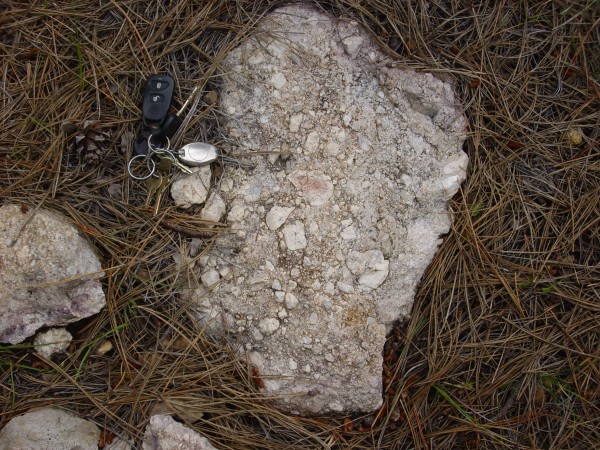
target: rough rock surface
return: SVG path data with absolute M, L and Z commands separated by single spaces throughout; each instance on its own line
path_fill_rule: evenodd
M 228 208 L 227 221 L 235 233 L 218 244 L 202 271 L 209 274 L 211 293 L 203 285 L 194 293 L 200 316 L 210 327 L 238 334 L 241 351 L 248 351 L 251 359 L 265 377 L 266 391 L 279 395 L 291 394 L 282 405 L 286 409 L 307 413 L 350 410 L 371 412 L 381 404 L 382 354 L 386 331 L 394 319 L 409 314 L 416 286 L 451 224 L 446 202 L 464 180 L 467 158 L 461 149 L 465 134 L 465 121 L 455 102 L 451 86 L 430 74 L 400 69 L 380 52 L 357 24 L 333 19 L 307 6 L 296 5 L 280 9 L 265 20 L 257 34 L 227 56 L 222 102 L 226 131 L 236 144 L 228 151 L 246 153 L 255 150 L 274 154 L 251 159 L 256 166 L 252 171 L 227 168 L 221 183 L 228 190 L 220 192 Z
M 95 424 L 77 417 L 72 413 L 58 408 L 46 408 L 28 412 L 20 416 L 14 417 L 0 432 L 0 450 L 55 450 L 60 449 L 97 450 L 101 431 Z
M 50 358 L 53 354 L 65 351 L 68 347 L 72 339 L 72 335 L 64 328 L 52 328 L 50 329 L 35 335 L 34 342 L 34 346 L 36 353 L 46 358 Z
M 191 175 L 180 174 L 180 177 L 172 183 L 170 191 L 172 197 L 176 205 L 183 208 L 188 208 L 194 205 L 204 203 L 207 198 L 210 185 L 211 175 L 211 171 L 210 166 L 194 167 Z
M 97 313 L 105 304 L 105 298 L 99 278 L 104 275 L 99 260 L 88 243 L 79 233 L 77 229 L 59 214 L 41 209 L 36 212 L 14 205 L 0 206 L 0 306 L 0 342 L 17 343 L 34 334 L 36 330 L 43 326 L 65 325 Z
M 217 450 L 206 438 L 195 431 L 180 423 L 175 421 L 170 415 L 153 415 L 145 430 L 142 446 L 142 450 Z

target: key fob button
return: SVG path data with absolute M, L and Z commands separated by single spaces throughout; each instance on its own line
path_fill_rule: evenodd
M 166 89 L 170 86 L 169 82 L 165 80 L 151 80 L 150 83 L 152 90 L 159 91 Z
M 159 94 L 154 94 L 149 97 L 151 103 L 164 103 L 164 96 L 163 96 Z

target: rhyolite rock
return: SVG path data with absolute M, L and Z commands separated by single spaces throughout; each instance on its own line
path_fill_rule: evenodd
M 202 285 L 191 295 L 197 305 L 198 317 L 211 330 L 227 331 L 264 377 L 265 392 L 277 395 L 281 408 L 302 413 L 321 413 L 331 411 L 374 411 L 382 402 L 382 351 L 391 322 L 410 313 L 416 287 L 452 222 L 445 201 L 455 193 L 466 175 L 467 155 L 461 150 L 465 135 L 465 120 L 455 102 L 451 84 L 429 74 L 406 69 L 380 51 L 365 32 L 354 22 L 332 18 L 309 6 L 296 4 L 279 9 L 266 18 L 254 35 L 225 58 L 222 95 L 223 131 L 234 144 L 222 149 L 234 155 L 256 152 L 253 170 L 225 167 L 220 194 L 227 206 L 226 220 L 233 230 L 217 244 L 200 270 L 213 273 L 210 296 Z
M 42 326 L 62 326 L 92 315 L 100 311 L 105 304 L 105 297 L 99 279 L 104 276 L 100 262 L 89 243 L 82 237 L 77 228 L 61 215 L 41 208 L 36 210 L 15 205 L 0 206 L 0 312 L 0 342 L 17 343 L 32 335 Z
M 0 450 L 56 450 L 60 449 L 97 450 L 101 433 L 99 428 L 93 423 L 80 418 L 68 411 L 56 408 L 44 408 L 37 410 L 33 410 L 19 416 L 12 418 L 0 432 Z
M 162 414 L 152 416 L 145 430 L 142 446 L 142 450 L 217 450 L 207 438 L 188 427 L 176 421 L 170 415 Z

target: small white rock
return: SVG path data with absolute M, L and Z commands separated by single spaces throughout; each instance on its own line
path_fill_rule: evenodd
M 219 222 L 224 215 L 226 211 L 226 206 L 222 198 L 218 194 L 214 193 L 209 196 L 209 197 L 204 206 L 200 215 L 201 219 L 209 221 Z
M 290 358 L 288 362 L 290 370 L 296 370 L 298 366 L 296 361 L 292 358 Z
M 388 270 L 389 262 L 385 260 L 386 266 L 384 270 L 368 270 L 363 273 L 360 277 L 358 281 L 359 284 L 375 289 L 379 287 L 386 279 L 389 273 L 389 268 Z
M 261 320 L 259 324 L 259 329 L 262 334 L 268 336 L 272 334 L 279 328 L 280 324 L 279 320 L 276 318 L 266 318 L 262 320 Z
M 208 271 L 204 272 L 201 276 L 201 280 L 204 285 L 208 288 L 219 282 L 220 278 L 220 275 L 218 271 L 214 269 L 209 269 Z
M 283 229 L 283 233 L 285 242 L 288 249 L 293 251 L 302 249 L 307 246 L 307 242 L 305 234 L 304 223 L 297 221 L 291 224 L 287 224 Z
M 304 116 L 302 113 L 298 113 L 300 114 L 293 114 L 290 118 L 290 122 L 289 126 L 290 132 L 294 133 L 298 132 L 301 124 L 303 120 Z
M 284 87 L 287 82 L 287 81 L 285 77 L 282 73 L 276 73 L 271 77 L 270 81 L 273 86 L 277 89 L 280 89 Z
M 341 292 L 351 294 L 349 293 L 354 293 L 354 289 L 353 286 L 347 283 L 341 282 L 343 281 L 338 281 L 336 285 L 337 285 L 337 287 Z
M 288 309 L 293 309 L 297 306 L 299 302 L 297 298 L 294 294 L 290 293 L 286 293 L 288 294 L 285 294 L 285 304 Z
M 277 290 L 275 291 L 280 291 L 282 290 L 282 286 L 280 281 L 277 279 L 275 279 L 272 284 L 272 289 Z
M 234 224 L 240 222 L 245 218 L 247 214 L 247 210 L 243 205 L 239 204 L 234 204 L 228 214 L 227 219 L 230 224 Z
M 184 208 L 188 208 L 194 205 L 204 203 L 208 195 L 208 191 L 210 186 L 211 174 L 211 170 L 209 166 L 194 168 L 194 173 L 173 182 L 171 186 L 171 195 L 177 206 Z
M 295 208 L 293 207 L 275 206 L 266 214 L 266 222 L 269 229 L 273 231 L 276 230 L 283 225 L 289 216 Z
M 345 240 L 351 240 L 356 238 L 357 237 L 356 228 L 353 226 L 349 226 L 343 230 L 340 234 L 340 237 Z
M 255 340 L 260 341 L 262 341 L 264 337 L 263 335 L 258 329 L 254 328 L 252 331 L 252 334 Z
M 34 339 L 34 346 L 36 353 L 46 358 L 50 358 L 53 354 L 65 351 L 68 347 L 72 339 L 72 335 L 64 328 L 51 328 L 44 332 L 41 332 L 36 335 Z

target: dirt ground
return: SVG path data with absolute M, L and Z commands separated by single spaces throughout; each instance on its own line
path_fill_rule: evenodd
M 107 308 L 96 316 L 68 327 L 75 337 L 67 353 L 46 361 L 32 353 L 31 342 L 0 346 L 0 429 L 13 416 L 43 405 L 65 406 L 104 429 L 100 448 L 118 436 L 131 436 L 138 444 L 152 411 L 169 410 L 220 448 L 301 449 L 598 448 L 600 440 L 600 306 L 599 302 L 600 210 L 600 3 L 596 0 L 546 1 L 407 0 L 310 2 L 339 17 L 351 17 L 365 26 L 390 57 L 453 81 L 470 127 L 465 149 L 470 158 L 468 179 L 451 202 L 455 224 L 421 282 L 411 319 L 394 327 L 384 350 L 384 402 L 380 410 L 367 416 L 301 418 L 278 412 L 260 392 L 261 376 L 220 342 L 209 341 L 188 317 L 188 306 L 179 301 L 179 285 L 194 272 L 174 264 L 172 256 L 200 238 L 205 249 L 224 228 L 206 228 L 192 209 L 182 213 L 166 198 L 157 217 L 145 204 L 145 186 L 126 175 L 132 139 L 139 129 L 141 92 L 148 74 L 169 72 L 177 79 L 176 102 L 180 105 L 196 85 L 202 90 L 174 144 L 194 141 L 221 142 L 219 104 L 220 62 L 279 1 L 143 1 L 139 0 L 5 1 L 0 6 L 0 202 L 53 209 L 67 215 L 95 247 L 106 269 Z M 95 350 L 108 339 L 115 349 L 101 356 Z

